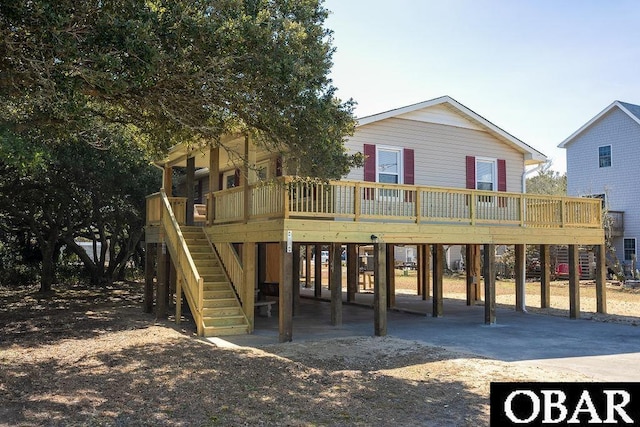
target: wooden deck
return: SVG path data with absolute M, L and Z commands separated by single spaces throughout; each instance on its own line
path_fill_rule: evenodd
M 598 199 L 578 198 L 420 186 L 394 185 L 354 181 L 308 182 L 297 181 L 291 177 L 283 177 L 277 181 L 219 191 L 207 195 L 207 233 L 214 242 L 269 242 L 287 241 L 289 230 L 296 242 L 384 243 L 511 244 L 571 244 L 598 245 L 604 243 L 601 205 Z M 154 242 L 161 220 L 160 197 L 157 193 L 147 197 L 147 238 Z M 186 198 L 170 197 L 170 202 L 178 223 L 186 224 Z

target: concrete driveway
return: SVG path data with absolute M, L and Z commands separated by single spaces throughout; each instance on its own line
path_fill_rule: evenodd
M 418 314 L 393 311 L 388 311 L 388 335 L 398 338 L 419 341 L 423 343 L 509 362 L 577 371 L 601 381 L 640 381 L 640 327 L 628 325 L 516 312 L 511 309 L 497 308 L 497 324 L 484 325 L 484 306 L 466 306 L 465 301 L 444 299 L 444 317 L 434 318 L 430 316 L 431 301 L 422 301 L 416 297 L 398 297 L 397 301 L 399 306 L 407 308 Z M 294 316 L 293 341 L 318 340 L 339 337 L 373 335 L 373 309 L 360 305 L 343 304 L 343 326 L 335 327 L 330 325 L 330 306 L 329 302 L 303 298 L 299 312 Z M 272 318 L 256 316 L 256 329 L 253 335 L 225 337 L 225 340 L 237 345 L 257 347 L 278 342 L 277 304 Z M 368 304 L 368 297 L 361 296 L 359 303 Z

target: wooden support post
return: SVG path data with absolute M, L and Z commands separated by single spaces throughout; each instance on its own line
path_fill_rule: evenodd
M 342 326 L 342 277 L 341 252 L 341 243 L 332 243 L 329 247 L 330 273 L 329 278 L 331 293 L 331 324 L 334 326 Z
M 496 293 L 495 276 L 496 278 L 495 269 L 495 244 L 485 244 L 484 247 L 484 274 L 483 272 L 485 291 L 485 324 L 496 324 Z
M 475 245 L 474 257 L 472 261 L 473 263 L 473 269 L 475 277 L 475 290 L 476 302 L 480 301 L 482 292 L 481 285 L 482 268 L 481 265 L 481 252 L 480 245 Z
M 154 284 L 154 268 L 156 252 L 155 244 L 151 244 L 147 243 L 145 247 L 145 281 L 144 300 L 143 311 L 150 314 L 153 310 Z
M 395 307 L 396 303 L 395 296 L 395 245 L 391 244 L 387 244 L 386 253 L 386 268 L 387 296 L 387 308 Z
M 167 297 L 167 301 L 168 307 L 172 307 L 174 304 L 172 296 L 173 297 L 177 290 L 177 270 L 172 259 L 168 254 L 168 266 L 167 266 L 169 273 L 169 285 Z
M 422 295 L 422 277 L 421 272 L 423 268 L 422 262 L 422 255 L 423 245 L 419 244 L 418 246 L 417 244 L 417 261 L 416 265 L 417 269 L 416 291 L 418 296 Z
M 442 317 L 443 313 L 443 281 L 444 259 L 444 252 L 442 244 L 437 244 L 433 246 L 433 260 L 432 264 L 433 268 L 433 296 L 432 301 L 433 305 L 432 314 L 433 317 Z
M 356 294 L 358 292 L 359 282 L 358 253 L 357 244 L 347 244 L 347 302 L 354 302 Z
M 314 296 L 317 298 L 321 298 L 322 294 L 322 260 L 321 262 L 322 254 L 322 245 L 316 243 L 315 247 L 314 268 Z
M 524 244 L 514 244 L 515 260 L 514 270 L 515 276 L 515 309 L 519 312 L 526 312 L 526 304 L 525 300 L 526 296 L 526 280 L 525 265 L 526 249 Z
M 172 178 L 173 172 L 172 167 L 168 166 L 165 166 L 163 170 L 163 185 L 162 189 L 163 189 L 167 197 L 171 197 L 172 195 Z
M 160 319 L 166 318 L 167 312 L 168 279 L 167 265 L 166 261 L 168 257 L 165 243 L 158 244 L 157 257 L 157 280 L 156 313 L 156 317 Z
M 208 200 L 210 204 L 207 208 L 207 225 L 213 225 L 215 210 L 215 200 L 213 197 L 212 193 L 219 191 L 221 186 L 220 177 L 220 164 L 219 159 L 220 147 L 211 147 L 209 154 L 209 187 L 208 189 L 210 196 Z
M 573 244 L 569 246 L 569 313 L 571 319 L 578 319 L 580 316 L 580 276 L 579 253 L 579 249 L 577 245 Z
M 596 267 L 596 291 L 597 313 L 607 313 L 606 302 L 606 276 L 607 272 L 606 261 L 606 245 L 595 245 Z
M 540 282 L 541 290 L 540 288 L 541 298 L 541 308 L 550 308 L 550 294 L 551 272 L 550 249 L 550 245 L 540 245 Z
M 476 245 L 467 244 L 465 247 L 465 262 L 466 284 L 466 304 L 469 306 L 474 305 L 477 299 L 476 290 L 476 285 L 477 275 L 475 274 L 474 267 L 475 252 L 477 249 Z
M 175 315 L 175 320 L 176 324 L 180 324 L 181 322 L 182 300 L 182 279 L 178 278 L 176 282 L 176 292 Z
M 431 253 L 431 245 L 424 244 L 420 245 L 421 249 L 420 257 L 421 265 L 418 270 L 419 281 L 420 285 L 420 293 L 422 296 L 422 300 L 427 300 L 430 296 L 430 287 Z
M 195 157 L 189 157 L 186 162 L 186 175 L 185 179 L 186 191 L 186 225 L 190 226 L 194 225 L 194 200 L 195 196 L 194 192 L 195 172 Z
M 311 260 L 312 254 L 311 245 L 307 243 L 305 246 L 305 288 L 310 288 L 311 286 Z
M 386 244 L 382 243 L 376 243 L 374 246 L 374 332 L 375 336 L 387 336 L 387 315 L 386 294 L 387 286 L 385 282 L 386 280 Z
M 245 157 L 242 169 L 241 180 L 241 184 L 244 188 L 243 193 L 244 203 L 244 221 L 246 224 L 249 220 L 251 215 L 251 190 L 250 185 L 254 184 L 257 178 L 255 169 L 256 155 L 255 146 L 250 141 L 249 135 L 245 135 L 245 140 L 244 151 Z
M 253 242 L 244 242 L 242 250 L 243 282 L 244 282 L 245 294 L 243 297 L 243 306 L 245 314 L 249 322 L 249 330 L 250 332 L 254 330 L 255 318 L 255 297 L 257 281 L 257 270 L 256 266 L 257 262 L 257 244 Z
M 293 252 L 287 252 L 287 242 L 285 241 L 280 243 L 280 249 L 281 255 L 280 259 L 279 286 L 279 342 L 288 342 L 292 341 L 293 314 L 292 309 L 293 296 L 292 289 L 292 272 Z
M 300 252 L 300 243 L 293 243 L 292 268 L 292 278 L 293 304 L 292 308 L 293 312 L 293 316 L 299 313 L 300 301 L 300 277 L 301 273 L 300 269 L 301 265 Z

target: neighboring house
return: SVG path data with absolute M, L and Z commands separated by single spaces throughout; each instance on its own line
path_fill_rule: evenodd
M 607 210 L 611 224 L 611 235 L 617 258 L 626 267 L 627 273 L 637 253 L 640 236 L 640 199 L 639 195 L 640 171 L 640 106 L 619 101 L 615 101 L 564 140 L 558 147 L 566 149 L 567 169 L 567 191 L 569 195 L 593 197 L 602 199 L 603 207 Z
M 344 179 L 327 182 L 299 180 L 287 175 L 280 158 L 255 146 L 248 135 L 229 135 L 220 139 L 224 148 L 175 146 L 158 165 L 165 170 L 161 192 L 147 197 L 147 253 L 158 253 L 158 266 L 165 266 L 162 257 L 169 255 L 178 274 L 176 293 L 184 292 L 201 335 L 251 332 L 255 306 L 269 302 L 256 299 L 256 295 L 278 295 L 280 340 L 291 340 L 293 313 L 299 291 L 297 284 L 300 259 L 311 260 L 311 256 L 293 256 L 302 247 L 314 246 L 316 260 L 322 256 L 323 247 L 329 247 L 331 271 L 339 271 L 343 244 L 347 246 L 347 300 L 353 300 L 358 289 L 358 247 L 372 247 L 373 257 L 365 257 L 376 281 L 374 327 L 376 335 L 386 334 L 386 308 L 394 305 L 394 253 L 404 252 L 404 257 L 418 259 L 418 285 L 423 298 L 430 294 L 426 286 L 432 279 L 434 316 L 442 315 L 442 275 L 447 261 L 459 263 L 461 244 L 467 249 L 467 304 L 474 304 L 479 297 L 481 245 L 485 257 L 484 268 L 493 268 L 497 245 L 516 245 L 517 295 L 524 294 L 524 245 L 539 245 L 546 254 L 550 244 L 568 244 L 574 249 L 580 244 L 604 247 L 600 203 L 596 200 L 522 194 L 526 166 L 535 166 L 547 160 L 544 155 L 450 97 L 446 96 L 359 119 L 355 132 L 344 144 L 350 153 L 361 152 L 366 156 L 364 166 L 351 171 Z M 341 323 L 341 275 L 330 274 L 332 325 Z M 485 275 L 485 323 L 495 322 L 495 271 Z M 172 168 L 185 168 L 183 194 L 172 194 Z M 194 223 L 194 202 L 207 205 L 204 226 L 188 227 Z M 170 274 L 161 267 L 158 274 L 158 290 L 163 289 Z M 153 294 L 153 269 L 147 268 L 147 292 Z M 542 288 L 548 297 L 549 275 L 543 275 Z M 320 296 L 321 273 L 316 272 L 316 297 Z M 572 303 L 571 316 L 577 318 L 579 306 Z M 549 262 L 543 259 L 543 271 L 549 271 Z M 604 291 L 603 282 L 599 280 L 599 295 Z M 573 302 L 579 289 L 572 287 Z M 237 161 L 239 152 L 247 161 Z M 577 267 L 570 272 L 577 279 Z M 543 298 L 543 306 L 548 306 L 548 298 Z

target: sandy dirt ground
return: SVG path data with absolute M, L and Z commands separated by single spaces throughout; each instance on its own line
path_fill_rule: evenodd
M 239 426 L 243 425 L 312 426 L 330 425 L 469 426 L 488 425 L 489 407 L 489 386 L 491 381 L 590 381 L 582 375 L 511 364 L 392 338 L 354 337 L 311 342 L 278 344 L 262 348 L 220 348 L 195 336 L 192 323 L 184 323 L 179 327 L 167 320 L 157 321 L 152 314 L 141 313 L 142 285 L 138 283 L 120 283 L 106 289 L 94 289 L 81 285 L 57 288 L 49 295 L 38 295 L 34 289 L 0 290 L 0 425 L 42 426 L 107 425 L 111 426 L 166 425 L 189 426 Z M 623 303 L 629 311 L 610 318 L 636 319 L 639 306 L 637 292 L 621 292 Z M 454 295 L 458 285 L 453 281 L 445 286 Z M 552 290 L 561 302 L 562 284 Z M 609 307 L 618 306 L 610 291 Z

